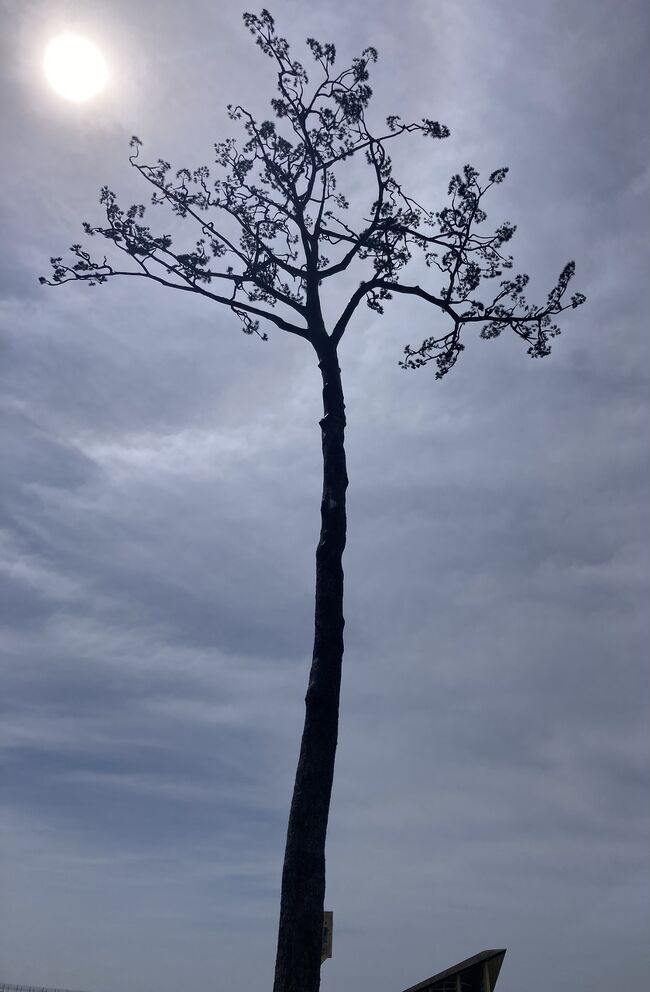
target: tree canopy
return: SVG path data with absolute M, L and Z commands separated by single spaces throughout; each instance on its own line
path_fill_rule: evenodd
M 508 168 L 497 168 L 485 179 L 469 164 L 449 180 L 447 204 L 435 210 L 414 200 L 395 176 L 389 152 L 391 142 L 409 133 L 440 141 L 451 134 L 447 126 L 434 119 L 406 122 L 392 113 L 377 132 L 366 118 L 371 95 L 369 68 L 377 59 L 377 51 L 369 46 L 344 70 L 335 69 L 335 45 L 307 39 L 319 79 L 312 83 L 303 65 L 291 57 L 288 42 L 276 33 L 274 18 L 266 11 L 244 14 L 244 20 L 262 51 L 276 64 L 278 95 L 270 101 L 276 120 L 258 120 L 241 105 L 228 106 L 229 117 L 246 132 L 243 142 L 230 137 L 214 144 L 216 175 L 205 165 L 174 170 L 164 158 L 146 165 L 139 137 L 131 138 L 130 164 L 152 188 L 151 204 L 168 206 L 174 214 L 193 223 L 197 236 L 192 244 L 179 247 L 169 233 L 154 233 L 145 220 L 145 204 L 137 203 L 123 208 L 108 185 L 100 191 L 106 221 L 82 225 L 86 234 L 110 242 L 109 254 L 99 256 L 81 244 L 71 246 L 72 258 L 53 257 L 50 285 L 76 280 L 98 285 L 115 276 L 140 277 L 226 305 L 241 321 L 244 332 L 267 339 L 261 320 L 312 342 L 327 333 L 336 346 L 361 302 L 380 314 L 395 295 L 409 295 L 433 306 L 444 316 L 443 329 L 430 334 L 416 347 L 407 344 L 400 365 L 409 370 L 434 362 L 438 378 L 450 371 L 464 347 L 463 332 L 467 325 L 478 325 L 482 338 L 494 338 L 508 327 L 525 342 L 530 356 L 546 356 L 559 329 L 555 316 L 584 302 L 583 294 L 566 295 L 576 264 L 568 262 L 542 305 L 529 304 L 526 298 L 527 274 L 508 275 L 514 260 L 503 251 L 516 229 L 509 221 L 484 234 L 486 193 L 506 178 Z M 329 330 L 324 326 L 319 289 L 324 283 L 348 269 L 354 261 L 364 263 L 363 277 Z M 346 160 L 362 155 L 369 172 L 369 195 L 362 224 L 348 219 L 349 202 L 341 189 Z M 409 279 L 409 262 L 422 260 L 434 278 L 424 286 Z

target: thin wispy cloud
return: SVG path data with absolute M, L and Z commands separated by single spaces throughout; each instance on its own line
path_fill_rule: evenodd
M 271 12 L 298 52 L 308 35 L 336 42 L 342 60 L 376 44 L 373 115 L 436 116 L 453 130 L 440 146 L 405 145 L 394 161 L 420 200 L 440 208 L 450 174 L 470 161 L 485 173 L 507 163 L 512 172 L 488 205 L 491 220 L 518 223 L 512 251 L 540 295 L 572 256 L 588 304 L 570 316 L 549 360 L 531 361 L 515 340 L 470 341 L 456 369 L 443 381 L 397 368 L 404 347 L 428 334 L 427 311 L 394 300 L 384 316 L 359 311 L 340 348 L 349 424 L 349 533 L 346 554 L 346 639 L 340 739 L 329 833 L 327 907 L 334 909 L 334 957 L 324 965 L 322 988 L 397 991 L 485 947 L 509 947 L 498 989 L 540 992 L 554 982 L 598 991 L 640 986 L 648 979 L 648 553 L 647 132 L 641 82 L 647 71 L 648 14 L 642 3 L 418 2 L 408 4 L 277 1 Z M 131 283 L 46 290 L 36 282 L 49 258 L 80 238 L 80 221 L 99 217 L 98 188 L 108 181 L 131 203 L 146 197 L 127 161 L 131 133 L 177 166 L 211 161 L 213 142 L 234 132 L 224 105 L 238 100 L 265 115 L 274 79 L 242 26 L 239 4 L 91 2 L 76 11 L 59 3 L 4 5 L 3 242 L 0 270 L 2 491 L 0 537 L 3 620 L 3 881 L 0 980 L 114 992 L 185 987 L 268 989 L 273 963 L 284 833 L 300 733 L 312 634 L 314 560 L 320 493 L 320 377 L 309 349 L 277 332 L 266 345 L 243 336 L 235 319 L 218 308 Z M 63 107 L 45 87 L 39 62 L 47 39 L 72 20 L 104 49 L 114 80 L 94 106 Z M 353 175 L 350 195 L 364 196 L 363 176 Z

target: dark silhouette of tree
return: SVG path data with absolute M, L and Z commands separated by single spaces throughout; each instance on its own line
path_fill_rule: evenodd
M 575 263 L 568 263 L 542 305 L 530 305 L 524 296 L 527 275 L 503 276 L 513 263 L 503 250 L 516 228 L 504 222 L 491 233 L 483 233 L 485 194 L 506 178 L 507 168 L 496 169 L 485 182 L 469 164 L 449 181 L 447 205 L 435 211 L 414 200 L 394 176 L 388 150 L 391 143 L 410 134 L 440 141 L 449 135 L 448 127 L 430 118 L 408 124 L 391 114 L 379 132 L 365 118 L 370 99 L 369 68 L 378 55 L 370 46 L 344 70 L 335 69 L 335 46 L 307 39 L 319 80 L 311 85 L 303 65 L 291 58 L 287 40 L 277 35 L 272 15 L 265 9 L 259 15 L 245 13 L 244 22 L 277 71 L 277 96 L 270 101 L 277 121 L 259 121 L 241 106 L 229 106 L 229 116 L 245 130 L 243 144 L 229 138 L 215 144 L 217 179 L 204 167 L 174 171 L 167 160 L 145 165 L 138 137 L 132 139 L 131 165 L 153 189 L 152 201 L 197 226 L 194 246 L 179 248 L 169 234 L 155 234 L 144 222 L 145 206 L 136 204 L 123 209 L 108 186 L 100 191 L 106 222 L 83 225 L 86 234 L 109 242 L 109 254 L 96 255 L 80 244 L 72 245 L 69 263 L 53 257 L 50 285 L 74 281 L 97 285 L 116 277 L 136 277 L 200 296 L 229 308 L 242 322 L 244 332 L 267 340 L 259 325 L 262 320 L 309 343 L 315 352 L 322 375 L 323 416 L 321 423 L 323 466 L 320 539 L 316 551 L 315 629 L 313 658 L 306 695 L 306 715 L 290 813 L 284 862 L 274 991 L 313 992 L 319 988 L 321 939 L 325 883 L 325 843 L 337 739 L 344 620 L 342 559 L 346 538 L 345 406 L 336 348 L 361 303 L 379 314 L 396 295 L 415 297 L 433 309 L 442 325 L 416 347 L 407 346 L 400 365 L 410 370 L 433 362 L 437 379 L 449 373 L 465 346 L 465 335 L 475 327 L 482 338 L 494 338 L 507 328 L 521 338 L 532 357 L 549 355 L 551 340 L 560 332 L 554 316 L 585 301 L 580 293 L 565 301 Z M 325 284 L 354 265 L 363 277 L 332 325 L 326 326 L 320 297 Z M 351 158 L 365 161 L 369 194 L 363 221 L 352 222 L 340 183 Z M 407 278 L 416 258 L 426 263 L 417 270 L 425 285 Z M 478 292 L 491 284 L 496 287 L 482 300 Z

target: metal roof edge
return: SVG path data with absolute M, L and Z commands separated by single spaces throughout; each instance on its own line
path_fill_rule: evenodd
M 500 956 L 503 958 L 506 953 L 506 948 L 501 949 L 495 949 L 485 950 L 474 955 L 442 971 L 421 982 L 407 988 L 402 992 L 423 992 L 431 985 L 437 982 L 453 976 L 473 966 L 482 962 L 486 962 Z

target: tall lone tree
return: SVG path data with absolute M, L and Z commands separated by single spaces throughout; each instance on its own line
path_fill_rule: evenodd
M 464 348 L 464 337 L 475 328 L 483 339 L 496 337 L 507 328 L 523 340 L 530 356 L 546 356 L 558 331 L 554 316 L 585 301 L 583 294 L 566 295 L 575 266 L 568 262 L 543 304 L 535 306 L 525 301 L 526 275 L 503 276 L 513 262 L 502 250 L 516 230 L 509 222 L 483 234 L 484 198 L 491 187 L 503 181 L 508 169 L 500 167 L 484 181 L 470 165 L 450 180 L 447 205 L 434 211 L 414 200 L 394 176 L 388 150 L 391 143 L 412 134 L 438 140 L 449 136 L 448 127 L 430 118 L 409 124 L 392 114 L 376 132 L 365 118 L 370 98 L 369 67 L 378 57 L 370 46 L 344 70 L 335 69 L 335 46 L 306 40 L 319 78 L 311 85 L 304 67 L 291 57 L 287 41 L 278 35 L 270 12 L 244 13 L 244 22 L 277 72 L 277 96 L 270 101 L 277 121 L 259 121 L 240 105 L 228 107 L 230 118 L 242 126 L 246 136 L 241 144 L 230 138 L 215 144 L 217 179 L 206 166 L 173 172 L 169 162 L 143 163 L 140 139 L 133 137 L 130 163 L 152 188 L 152 201 L 197 226 L 191 244 L 178 248 L 169 234 L 155 234 L 143 223 L 144 205 L 122 208 L 108 186 L 100 191 L 106 223 L 82 225 L 86 234 L 109 241 L 108 255 L 96 255 L 80 244 L 72 245 L 70 259 L 52 258 L 53 273 L 40 281 L 52 286 L 72 281 L 102 284 L 115 277 L 137 277 L 200 296 L 230 309 L 242 322 L 244 332 L 266 339 L 260 320 L 306 341 L 314 350 L 322 376 L 323 417 L 320 421 L 323 463 L 320 537 L 316 553 L 315 626 L 313 657 L 305 700 L 306 714 L 288 826 L 283 872 L 274 992 L 315 992 L 319 987 L 325 876 L 325 843 L 336 750 L 344 626 L 342 557 L 346 540 L 345 408 L 337 346 L 361 304 L 380 314 L 395 295 L 414 297 L 433 309 L 441 325 L 417 347 L 406 346 L 400 366 L 410 370 L 433 362 L 437 379 L 449 372 Z M 366 162 L 368 195 L 361 221 L 353 221 L 339 184 L 351 158 Z M 327 327 L 322 306 L 322 287 L 353 266 L 363 276 L 334 322 Z M 424 285 L 407 277 L 418 257 L 427 278 Z

